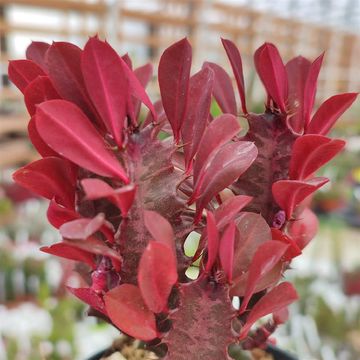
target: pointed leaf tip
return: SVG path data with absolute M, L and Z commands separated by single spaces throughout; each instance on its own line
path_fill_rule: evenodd
M 186 113 L 188 98 L 189 83 L 192 53 L 191 46 L 186 37 L 167 48 L 162 55 L 160 59 L 158 71 L 158 78 L 161 97 L 165 112 L 173 130 L 174 136 L 177 143 L 180 139 L 180 132 Z
M 247 114 L 246 102 L 245 91 L 245 86 L 243 72 L 242 59 L 239 51 L 235 44 L 231 41 L 223 38 L 221 40 L 226 52 L 230 62 L 236 81 L 241 101 L 242 111 L 245 114 Z
M 345 93 L 343 94 L 335 95 L 326 100 L 319 108 L 314 115 L 306 131 L 307 134 L 314 134 L 327 135 L 333 126 L 343 113 L 353 104 L 357 97 L 359 93 Z
M 286 70 L 278 50 L 272 43 L 265 43 L 254 53 L 254 60 L 257 72 L 267 92 L 283 113 L 286 113 L 286 104 L 288 93 L 288 83 Z
M 103 139 L 86 116 L 76 105 L 64 100 L 50 100 L 38 106 L 36 114 L 36 127 L 41 137 L 53 150 L 72 161 L 78 165 L 97 174 L 108 177 L 116 177 L 128 184 L 129 180 L 123 168 L 113 153 L 107 150 L 105 143 Z
M 97 38 L 90 38 L 86 44 L 81 56 L 81 67 L 88 93 L 96 108 L 107 128 L 114 138 L 118 146 L 122 147 L 122 141 L 123 131 L 127 108 L 126 110 L 128 88 L 128 84 L 122 62 L 120 58 L 113 48 L 107 43 L 102 41 Z
M 314 192 L 329 181 L 329 179 L 322 177 L 318 177 L 307 180 L 280 180 L 274 183 L 272 187 L 272 191 L 274 198 L 277 203 L 286 213 L 287 219 L 290 219 L 293 212 L 296 206 L 297 205 Z

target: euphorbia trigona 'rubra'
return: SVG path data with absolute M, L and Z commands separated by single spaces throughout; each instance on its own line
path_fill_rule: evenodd
M 192 48 L 185 38 L 166 49 L 160 60 L 158 72 L 161 100 L 153 104 L 144 90 L 153 73 L 150 64 L 133 70 L 129 56 L 120 57 L 108 44 L 95 37 L 89 40 L 83 50 L 69 43 L 56 42 L 51 45 L 34 41 L 27 50 L 27 60 L 10 61 L 9 74 L 12 81 L 23 93 L 30 116 L 29 137 L 43 158 L 23 167 L 14 174 L 15 182 L 50 200 L 48 219 L 61 233 L 64 241 L 42 249 L 47 253 L 84 263 L 90 276 L 85 276 L 89 287 L 68 289 L 92 308 L 92 313 L 99 315 L 128 335 L 148 342 L 167 359 L 226 359 L 228 346 L 236 342 L 247 349 L 267 341 L 269 334 L 287 318 L 286 307 L 298 298 L 296 292 L 290 283 L 280 281 L 284 271 L 316 233 L 316 218 L 303 201 L 328 180 L 312 175 L 343 148 L 344 141 L 326 137 L 335 122 L 356 98 L 356 94 L 341 94 L 328 99 L 311 117 L 322 56 L 312 62 L 299 56 L 284 64 L 275 45 L 266 43 L 255 52 L 255 66 L 268 95 L 264 114 L 252 114 L 247 107 L 241 57 L 237 48 L 230 40 L 222 40 L 235 76 L 241 106 L 237 107 L 230 76 L 218 65 L 206 61 L 201 70 L 191 76 Z M 192 231 L 201 235 L 194 257 L 185 256 L 184 242 Z M 239 136 L 238 107 L 250 125 L 245 137 Z M 197 260 L 200 275 L 193 281 L 186 276 L 186 271 Z M 251 329 L 258 319 L 272 313 L 273 319 L 255 331 Z M 215 118 L 209 113 L 213 97 L 224 113 Z M 148 114 L 144 122 L 139 119 L 141 103 L 147 108 Z M 240 297 L 240 306 L 237 310 L 232 304 L 234 297 Z

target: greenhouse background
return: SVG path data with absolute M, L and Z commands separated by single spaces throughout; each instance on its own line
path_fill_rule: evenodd
M 232 39 L 239 47 L 244 60 L 249 106 L 253 111 L 263 106 L 264 93 L 254 71 L 252 53 L 265 41 L 276 43 L 285 61 L 299 54 L 313 60 L 325 50 L 325 57 L 316 98 L 319 103 L 337 92 L 360 92 L 360 0 L 231 0 L 100 0 L 96 1 L 54 0 L 0 0 L 0 207 L 0 360 L 84 359 L 112 342 L 119 335 L 116 330 L 90 317 L 85 317 L 86 308 L 66 292 L 66 285 L 78 283 L 72 264 L 39 252 L 40 246 L 54 243 L 60 235 L 46 222 L 46 202 L 15 185 L 10 178 L 13 171 L 37 157 L 27 138 L 28 117 L 20 93 L 9 81 L 7 75 L 8 60 L 22 58 L 30 41 L 70 41 L 83 47 L 88 37 L 96 34 L 108 40 L 121 54 L 128 52 L 136 67 L 150 61 L 156 64 L 162 52 L 170 43 L 187 36 L 194 49 L 193 69 L 199 69 L 205 59 L 215 61 L 230 70 L 221 42 L 220 37 Z M 320 231 L 302 257 L 294 260 L 286 277 L 293 280 L 302 299 L 290 307 L 291 320 L 275 333 L 279 346 L 297 354 L 299 360 L 356 360 L 360 357 L 360 104 L 358 100 L 349 112 L 344 114 L 333 131 L 336 136 L 347 140 L 346 150 L 322 173 L 333 181 L 313 198 L 312 208 L 320 215 Z M 152 99 L 158 96 L 155 77 L 148 88 Z

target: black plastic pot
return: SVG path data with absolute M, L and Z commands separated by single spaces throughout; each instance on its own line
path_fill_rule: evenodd
M 298 358 L 288 352 L 282 350 L 272 345 L 268 345 L 267 349 L 266 347 L 266 352 L 267 352 L 273 356 L 275 360 L 298 360 Z
M 94 355 L 87 359 L 88 360 L 98 360 L 102 358 L 100 357 L 103 357 L 109 350 L 107 349 L 105 350 L 103 350 Z
M 272 345 L 268 345 L 267 349 L 266 347 L 266 352 L 267 352 L 273 356 L 274 360 L 298 360 L 298 358 L 290 353 L 280 349 L 277 347 Z M 108 349 L 101 351 L 98 353 L 87 359 L 88 360 L 100 360 L 109 350 Z

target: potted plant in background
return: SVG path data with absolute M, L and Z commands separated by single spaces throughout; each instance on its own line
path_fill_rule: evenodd
M 323 56 L 312 62 L 302 57 L 295 58 L 284 65 L 276 47 L 267 42 L 257 50 L 254 57 L 257 72 L 266 90 L 267 96 L 264 114 L 254 114 L 247 110 L 241 57 L 238 48 L 229 40 L 222 40 L 234 73 L 241 104 L 239 112 L 229 75 L 217 64 L 206 62 L 199 71 L 191 75 L 191 46 L 185 38 L 166 49 L 160 60 L 158 74 L 161 99 L 153 104 L 144 89 L 152 76 L 152 67 L 147 65 L 134 69 L 128 55 L 120 57 L 108 43 L 94 37 L 81 49 L 70 43 L 56 42 L 51 45 L 35 42 L 28 47 L 26 60 L 10 61 L 9 78 L 22 91 L 30 115 L 29 136 L 42 158 L 16 171 L 13 177 L 17 183 L 50 200 L 47 216 L 51 224 L 60 230 L 63 241 L 41 249 L 47 253 L 77 261 L 79 273 L 87 285 L 68 290 L 90 306 L 89 313 L 107 321 L 132 338 L 143 341 L 157 356 L 173 360 L 187 359 L 222 360 L 240 348 L 247 350 L 266 346 L 274 329 L 288 319 L 287 306 L 298 298 L 294 287 L 281 279 L 292 259 L 297 256 L 316 233 L 317 219 L 303 201 L 328 181 L 312 174 L 343 149 L 344 141 L 326 136 L 336 121 L 357 97 L 354 93 L 336 95 L 325 101 L 312 117 L 317 79 Z M 199 233 L 200 239 L 192 256 L 185 254 L 184 243 L 191 233 Z M 224 113 L 214 119 L 210 112 L 212 98 Z M 237 116 L 245 117 L 249 125 L 247 133 L 242 136 Z M 142 103 L 149 110 L 146 119 L 139 118 Z M 197 276 L 187 277 L 189 267 L 197 268 Z M 258 320 L 271 313 L 270 318 L 254 327 Z

